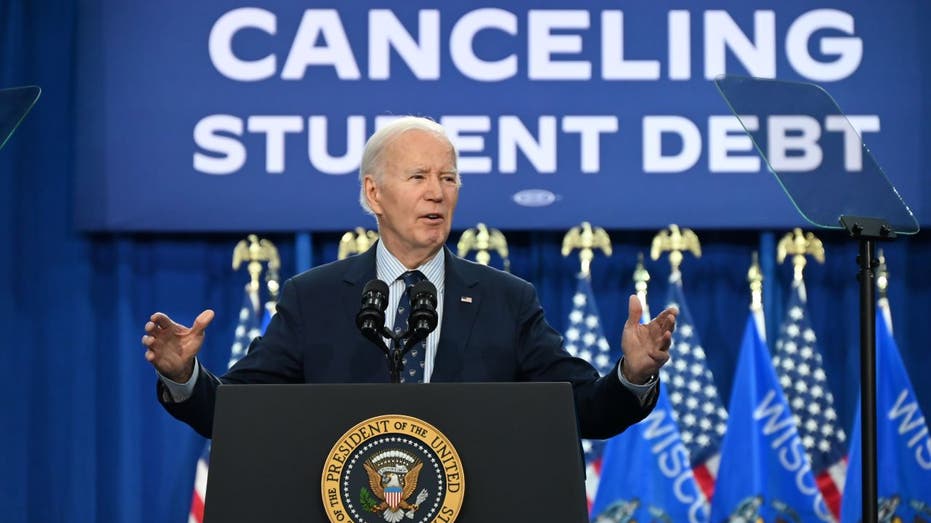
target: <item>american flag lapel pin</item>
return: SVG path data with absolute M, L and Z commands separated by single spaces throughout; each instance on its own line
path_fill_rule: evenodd
M 471 296 L 461 296 L 460 301 L 463 303 L 472 303 L 473 299 Z

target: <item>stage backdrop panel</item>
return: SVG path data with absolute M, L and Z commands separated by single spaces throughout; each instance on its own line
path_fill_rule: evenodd
M 358 164 L 364 139 L 389 118 L 409 114 L 425 115 L 444 123 L 461 153 L 462 197 L 456 224 L 463 227 L 481 220 L 506 229 L 566 228 L 585 219 L 609 228 L 656 228 L 676 221 L 693 227 L 784 228 L 803 223 L 740 129 L 710 80 L 722 73 L 819 83 L 832 93 L 846 114 L 854 115 L 862 136 L 920 220 L 931 196 L 922 177 L 931 163 L 920 124 L 931 116 L 921 97 L 930 41 L 920 23 L 927 9 L 919 2 L 814 2 L 791 0 L 763 6 L 740 1 L 690 2 L 534 2 L 524 0 L 476 5 L 468 1 L 348 2 L 268 0 L 259 3 L 93 0 L 82 3 L 78 26 L 77 156 L 79 179 L 75 210 L 80 229 L 100 231 L 342 230 L 367 221 L 357 203 Z M 836 131 L 825 128 L 813 148 L 787 150 L 789 156 L 842 154 Z

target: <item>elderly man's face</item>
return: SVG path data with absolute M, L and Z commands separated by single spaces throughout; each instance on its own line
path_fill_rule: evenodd
M 370 175 L 365 178 L 365 189 L 369 204 L 379 221 L 379 232 L 383 242 L 402 262 L 413 261 L 420 263 L 424 261 L 423 257 L 434 252 L 444 244 L 449 234 L 453 215 L 458 199 L 458 182 L 455 153 L 450 143 L 443 137 L 426 131 L 410 130 L 395 138 L 381 154 L 382 177 L 377 183 Z

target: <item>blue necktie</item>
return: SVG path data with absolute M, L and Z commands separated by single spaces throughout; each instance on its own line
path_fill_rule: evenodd
M 426 278 L 420 271 L 407 271 L 398 278 L 404 280 L 405 288 L 399 302 L 394 324 L 394 330 L 395 336 L 406 330 L 411 307 L 411 301 L 410 290 L 416 284 Z M 402 360 L 403 366 L 400 378 L 401 382 L 423 383 L 424 373 L 425 342 L 420 342 L 414 346 Z M 405 343 L 407 339 L 401 339 L 401 347 Z

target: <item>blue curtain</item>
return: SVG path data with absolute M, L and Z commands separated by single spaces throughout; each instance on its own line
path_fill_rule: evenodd
M 78 5 L 66 0 L 0 0 L 0 87 L 35 84 L 43 86 L 43 97 L 0 155 L 0 237 L 8 249 L 0 259 L 0 325 L 7 341 L 0 345 L 4 370 L 0 385 L 0 465 L 0 519 L 10 522 L 184 522 L 189 505 L 195 462 L 204 442 L 188 428 L 172 420 L 157 404 L 154 393 L 155 375 L 141 354 L 142 325 L 157 309 L 187 323 L 206 306 L 218 311 L 201 356 L 209 367 L 220 369 L 227 359 L 245 274 L 230 270 L 231 249 L 243 235 L 88 235 L 73 230 L 73 153 L 83 130 L 73 117 L 78 100 L 74 80 L 80 73 L 72 53 Z M 697 231 L 703 241 L 703 257 L 683 263 L 684 287 L 722 397 L 728 398 L 749 296 L 745 276 L 753 249 L 771 257 L 780 231 Z M 823 233 L 828 258 L 824 266 L 810 263 L 806 273 L 811 313 L 844 426 L 851 426 L 858 389 L 856 246 L 837 233 Z M 924 411 L 931 412 L 931 384 L 921 378 L 928 368 L 922 364 L 931 299 L 931 240 L 924 234 L 885 246 L 893 280 L 890 292 L 896 335 Z M 559 255 L 562 232 L 508 232 L 514 273 L 536 284 L 551 323 L 562 330 L 570 309 L 578 258 Z M 637 253 L 648 249 L 653 231 L 611 231 L 616 253 L 610 260 L 597 257 L 593 265 L 594 289 L 608 334 L 616 350 Z M 792 268 L 783 266 L 769 269 L 766 285 L 770 340 L 774 340 Z M 651 274 L 650 303 L 654 313 L 662 309 L 669 264 L 646 261 Z M 293 275 L 307 254 L 296 250 L 293 235 L 272 235 L 283 257 L 282 275 Z M 338 234 L 314 233 L 309 257 L 317 263 L 335 259 Z

